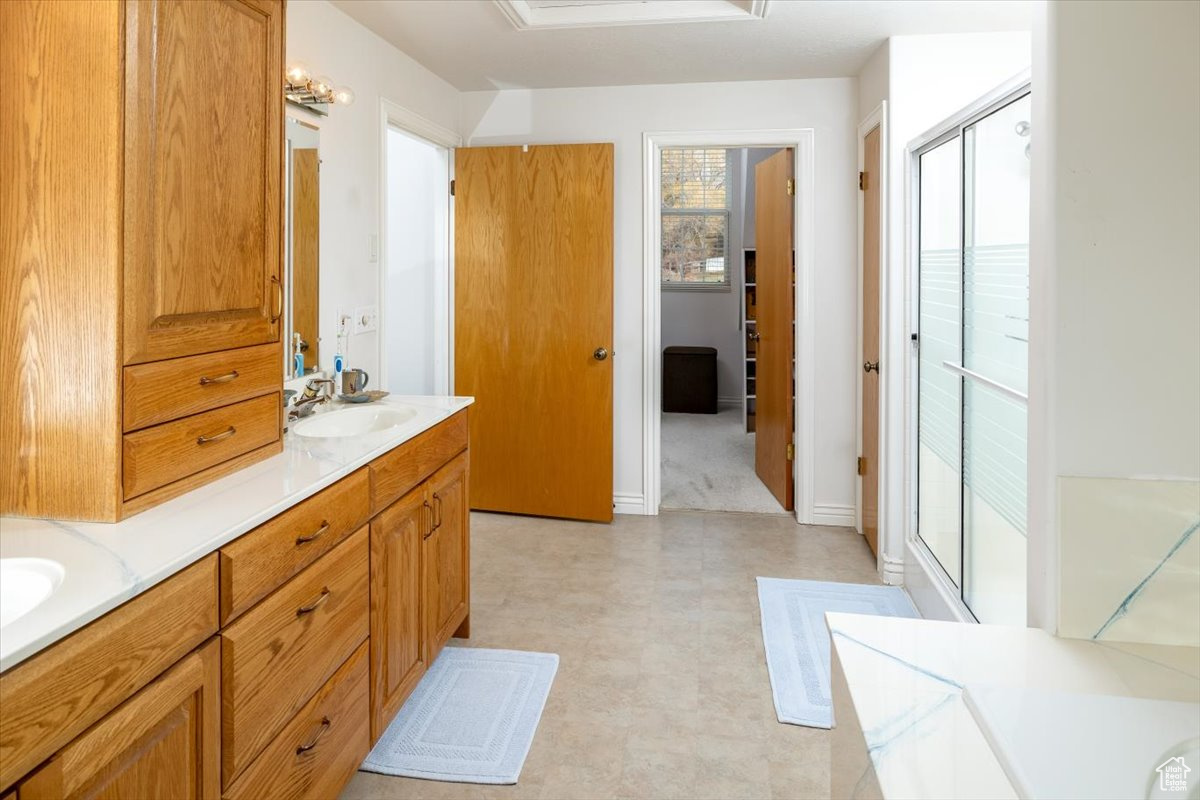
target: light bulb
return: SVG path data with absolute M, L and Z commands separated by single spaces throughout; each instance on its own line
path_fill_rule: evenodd
M 337 104 L 344 105 L 351 105 L 356 99 L 355 93 L 348 87 L 341 87 L 334 92 L 334 100 Z
M 309 72 L 306 66 L 301 63 L 295 63 L 288 67 L 285 73 L 285 78 L 290 85 L 296 86 L 305 84 L 309 78 Z
M 325 76 L 319 76 L 313 79 L 310 88 L 314 96 L 323 102 L 327 102 L 332 98 L 333 88 L 331 79 Z

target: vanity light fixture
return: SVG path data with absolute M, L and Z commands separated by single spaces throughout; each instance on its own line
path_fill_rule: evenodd
M 355 99 L 355 93 L 348 87 L 335 88 L 332 79 L 325 76 L 313 76 L 305 65 L 297 62 L 289 65 L 284 74 L 284 94 L 287 101 L 322 115 L 327 115 L 328 105 L 351 105 Z

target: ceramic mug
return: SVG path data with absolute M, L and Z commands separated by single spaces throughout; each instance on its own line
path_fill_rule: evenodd
M 342 372 L 342 393 L 349 395 L 356 394 L 364 390 L 369 380 L 369 376 L 367 372 L 361 369 L 347 369 Z

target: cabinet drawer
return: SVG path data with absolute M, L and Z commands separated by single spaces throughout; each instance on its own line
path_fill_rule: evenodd
M 366 469 L 361 469 L 267 522 L 221 549 L 221 619 L 223 626 L 345 539 L 367 520 L 369 513 L 369 477 Z
M 280 350 L 276 343 L 261 346 L 231 350 L 132 366 L 124 369 L 123 409 L 123 430 L 128 432 L 231 404 L 281 389 L 282 373 Z
M 269 797 L 274 800 L 323 799 L 336 797 L 369 752 L 368 642 L 364 642 L 284 728 L 224 794 L 225 800 L 252 800 Z
M 281 398 L 277 392 L 125 435 L 123 442 L 123 482 L 124 496 L 127 500 L 275 441 L 280 437 Z
M 7 787 L 124 701 L 216 631 L 216 554 L 200 561 L 58 643 L 0 675 L 0 790 Z
M 368 530 L 365 526 L 222 631 L 222 775 L 225 788 L 254 759 L 368 635 Z
M 466 448 L 468 443 L 468 430 L 467 411 L 463 410 L 434 427 L 370 463 L 372 512 L 376 512 L 383 509 L 401 497 L 457 454 Z

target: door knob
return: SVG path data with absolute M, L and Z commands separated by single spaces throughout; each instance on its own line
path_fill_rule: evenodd
M 872 371 L 879 373 L 879 362 L 877 361 L 873 362 L 867 361 L 863 363 L 863 369 L 866 374 Z
M 751 331 L 747 333 L 747 337 L 752 341 L 758 341 L 760 338 L 760 334 L 756 331 Z
M 598 361 L 602 361 L 607 359 L 609 355 L 609 351 L 603 347 L 597 347 L 593 353 L 593 358 Z

